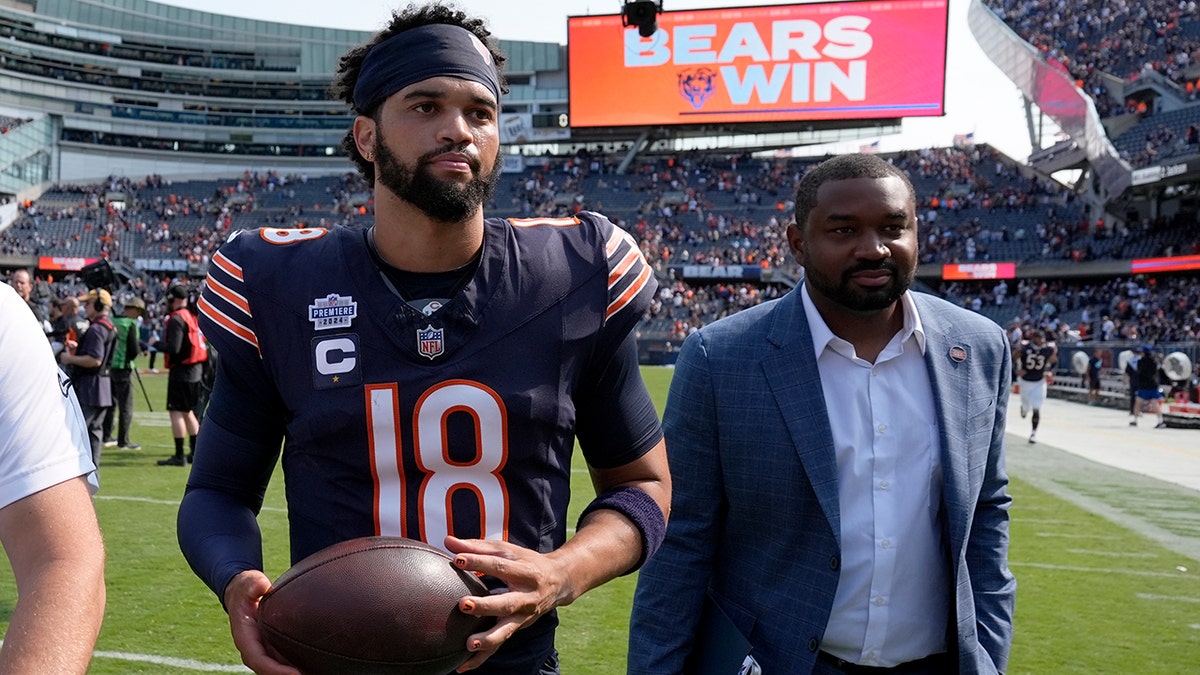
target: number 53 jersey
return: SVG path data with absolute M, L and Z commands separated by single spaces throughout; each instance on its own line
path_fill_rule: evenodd
M 572 450 L 576 438 L 589 465 L 608 469 L 637 459 L 661 439 L 657 416 L 638 373 L 632 331 L 657 289 L 653 274 L 632 238 L 601 215 L 585 212 L 569 219 L 487 220 L 478 267 L 465 286 L 436 310 L 420 312 L 402 298 L 373 259 L 366 230 L 355 228 L 241 231 L 214 255 L 200 302 L 202 330 L 220 353 L 218 381 L 202 429 L 189 487 L 221 491 L 257 509 L 281 448 L 294 561 L 340 540 L 377 534 L 405 536 L 442 546 L 444 536 L 501 539 L 545 553 L 565 541 Z

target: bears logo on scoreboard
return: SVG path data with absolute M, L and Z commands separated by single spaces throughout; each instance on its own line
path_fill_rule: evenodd
M 705 67 L 682 70 L 678 76 L 680 94 L 691 103 L 692 107 L 697 109 L 702 108 L 705 103 L 713 94 L 715 90 L 714 84 L 717 74 L 714 70 Z

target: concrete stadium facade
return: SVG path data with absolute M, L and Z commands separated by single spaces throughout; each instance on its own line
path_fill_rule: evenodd
M 350 167 L 337 148 L 353 119 L 342 102 L 328 100 L 327 89 L 339 57 L 349 48 L 370 38 L 368 32 L 268 22 L 203 12 L 140 0 L 0 0 L 0 115 L 40 122 L 55 145 L 0 143 L 0 166 L 26 179 L 25 183 L 91 181 L 113 175 L 191 177 L 238 174 L 247 170 L 318 173 L 340 172 Z M 500 41 L 509 58 L 507 66 L 511 92 L 504 101 L 504 114 L 549 126 L 567 107 L 564 47 L 558 44 Z

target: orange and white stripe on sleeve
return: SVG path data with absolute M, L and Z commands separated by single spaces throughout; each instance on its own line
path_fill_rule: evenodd
M 213 256 L 198 305 L 202 317 L 207 320 L 206 335 L 212 336 L 213 327 L 259 350 L 259 346 L 250 305 L 245 294 L 245 287 L 242 267 L 219 250 Z
M 605 251 L 609 267 L 608 284 L 608 294 L 609 300 L 605 315 L 606 322 L 613 316 L 630 306 L 643 291 L 653 287 L 653 271 L 647 262 L 633 237 L 626 231 L 614 225 L 606 242 Z

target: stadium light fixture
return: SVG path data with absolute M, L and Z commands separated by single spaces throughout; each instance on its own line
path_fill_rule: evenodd
M 626 0 L 623 5 L 622 12 L 622 22 L 624 27 L 637 26 L 640 37 L 647 38 L 653 36 L 657 30 L 657 16 L 662 10 L 662 0 Z

